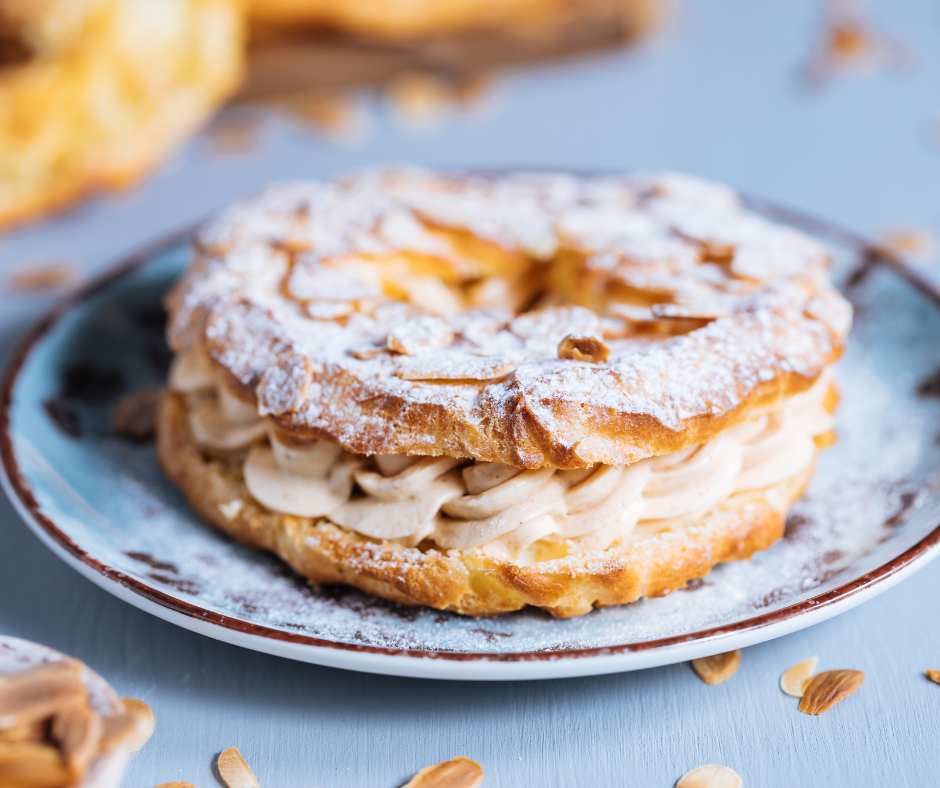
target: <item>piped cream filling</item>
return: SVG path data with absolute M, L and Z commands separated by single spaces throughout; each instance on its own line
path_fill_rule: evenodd
M 706 511 L 737 492 L 768 487 L 798 474 L 812 463 L 817 449 L 813 438 L 832 429 L 832 415 L 822 406 L 832 378 L 825 372 L 810 390 L 789 398 L 776 410 L 729 429 L 710 442 L 622 467 L 602 465 L 576 470 L 543 469 L 525 470 L 500 463 L 473 462 L 449 457 L 368 456 L 352 454 L 329 442 L 298 439 L 283 433 L 212 379 L 211 387 L 198 364 L 190 362 L 173 368 L 193 371 L 192 376 L 171 373 L 170 386 L 189 395 L 188 424 L 198 445 L 207 451 L 229 455 L 247 451 L 243 466 L 245 483 L 253 498 L 271 510 L 302 517 L 323 517 L 370 538 L 396 541 L 412 547 L 428 539 L 441 549 L 475 551 L 522 565 L 584 551 L 606 550 L 624 541 L 640 520 L 659 520 L 662 525 Z

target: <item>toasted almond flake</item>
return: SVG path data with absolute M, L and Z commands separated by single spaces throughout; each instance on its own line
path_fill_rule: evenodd
M 415 776 L 404 788 L 474 788 L 482 783 L 484 777 L 482 766 L 476 762 L 466 757 L 458 757 L 451 760 L 427 767 L 418 772 Z
M 940 684 L 940 671 L 929 669 L 925 671 L 925 672 L 928 679 L 936 684 Z
M 155 718 L 153 712 L 147 704 L 140 700 L 132 698 L 122 698 L 126 714 L 132 721 L 132 730 L 124 741 L 124 746 L 131 752 L 136 752 L 147 742 L 152 735 L 155 728 Z
M 85 774 L 98 753 L 102 735 L 101 719 L 87 703 L 67 707 L 58 711 L 53 718 L 50 730 L 51 739 L 58 745 L 62 759 L 76 778 Z
M 112 427 L 115 433 L 132 439 L 136 441 L 144 441 L 152 439 L 155 431 L 156 413 L 161 394 L 158 390 L 148 389 L 133 392 L 121 398 L 116 405 L 112 415 Z
M 799 710 L 808 714 L 817 715 L 821 714 L 837 703 L 853 694 L 861 685 L 864 679 L 864 675 L 861 671 L 853 670 L 835 670 L 821 673 L 814 676 L 806 682 Z
M 938 246 L 938 239 L 931 231 L 925 228 L 910 227 L 886 231 L 883 235 L 884 244 L 889 250 L 911 259 L 922 262 L 930 261 L 936 254 Z
M 725 681 L 738 670 L 740 663 L 740 650 L 733 651 L 693 660 L 692 667 L 700 678 L 707 684 L 714 685 Z
M 791 697 L 802 698 L 803 696 L 804 686 L 809 678 L 813 675 L 818 661 L 818 657 L 814 656 L 810 658 L 792 666 L 780 676 L 780 687 L 783 692 Z
M 226 520 L 231 521 L 240 513 L 244 506 L 244 502 L 240 499 L 235 499 L 225 504 L 219 504 L 218 508 L 220 512 L 225 518 Z
M 221 778 L 229 788 L 260 788 L 259 782 L 236 747 L 231 747 L 221 753 L 217 763 Z
M 416 126 L 428 126 L 440 121 L 454 103 L 454 89 L 440 75 L 426 72 L 413 71 L 402 73 L 393 79 L 386 89 L 386 95 L 402 119 Z
M 87 697 L 87 691 L 80 677 L 81 664 L 70 660 L 65 660 L 4 677 L 0 683 L 0 728 L 10 728 L 51 717 L 56 711 L 66 706 L 84 703 Z
M 606 361 L 609 356 L 609 348 L 596 337 L 576 334 L 569 334 L 561 342 L 558 347 L 558 358 L 563 359 L 569 359 L 594 363 L 600 363 Z
M 357 105 L 351 96 L 343 94 L 309 94 L 303 93 L 272 100 L 272 104 L 317 132 L 340 138 L 347 138 L 355 134 L 357 123 Z
M 434 354 L 427 356 L 405 357 L 407 364 L 394 374 L 405 380 L 420 380 L 483 381 L 492 380 L 502 377 L 515 369 L 516 363 L 497 357 L 468 357 L 456 360 L 446 359 Z
M 12 788 L 64 788 L 74 783 L 74 777 L 64 764 L 57 749 L 47 744 L 37 743 L 22 743 L 12 744 L 0 743 L 0 785 Z
M 381 354 L 390 352 L 387 347 L 371 346 L 363 346 L 363 347 L 350 350 L 349 354 L 355 358 L 361 360 L 369 360 Z
M 227 119 L 212 126 L 208 131 L 209 145 L 211 153 L 218 156 L 227 156 L 254 153 L 258 151 L 261 146 L 260 122 L 252 117 L 241 119 Z
M 58 289 L 66 285 L 75 277 L 75 266 L 72 262 L 62 261 L 43 264 L 33 265 L 28 268 L 13 272 L 10 276 L 9 282 L 11 291 L 16 292 L 29 292 Z
M 718 765 L 705 765 L 692 770 L 684 775 L 677 782 L 674 788 L 740 788 L 742 781 L 741 777 L 732 769 Z
M 455 336 L 448 323 L 440 317 L 428 315 L 414 318 L 394 328 L 388 333 L 386 341 L 388 349 L 406 355 L 414 355 L 423 351 L 447 348 L 453 341 Z
M 156 788 L 197 788 L 191 784 L 187 782 L 173 781 L 175 782 L 165 783 L 155 787 Z

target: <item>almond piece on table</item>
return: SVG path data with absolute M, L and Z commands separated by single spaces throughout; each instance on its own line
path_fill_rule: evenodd
M 940 684 L 940 671 L 928 669 L 925 672 L 928 679 L 936 684 Z
M 40 743 L 26 742 L 14 744 L 0 744 L 0 786 L 7 788 L 65 788 L 74 784 L 74 777 L 64 764 L 58 750 L 53 746 Z
M 804 687 L 808 679 L 813 676 L 818 661 L 818 657 L 814 656 L 808 659 L 794 665 L 782 674 L 780 680 L 780 687 L 783 692 L 791 697 L 802 698 L 804 693 Z
M 172 782 L 163 784 L 155 787 L 158 788 L 197 788 L 190 783 L 184 782 L 176 781 Z
M 698 676 L 707 684 L 714 685 L 725 681 L 738 670 L 740 663 L 740 650 L 733 651 L 693 660 L 691 664 Z
M 59 709 L 66 706 L 86 703 L 87 690 L 80 678 L 81 664 L 70 660 L 63 661 L 5 676 L 0 682 L 0 728 L 9 728 L 50 717 Z
M 740 788 L 742 781 L 741 777 L 732 769 L 718 765 L 705 765 L 688 772 L 677 781 L 674 788 Z
M 81 777 L 87 772 L 92 762 L 98 754 L 102 731 L 101 719 L 89 705 L 83 704 L 66 707 L 58 711 L 53 718 L 50 731 L 51 739 L 58 745 L 62 759 L 75 777 Z
M 259 782 L 246 762 L 236 747 L 231 747 L 221 753 L 217 763 L 220 775 L 228 788 L 260 788 Z
M 821 673 L 811 678 L 805 685 L 803 697 L 799 706 L 799 710 L 808 714 L 817 715 L 821 714 L 837 703 L 853 694 L 861 685 L 864 679 L 864 675 L 861 671 L 853 670 L 835 670 Z
M 483 770 L 481 765 L 471 759 L 461 756 L 448 761 L 427 767 L 418 772 L 415 776 L 404 788 L 474 788 L 483 782 Z
M 125 712 L 131 719 L 133 723 L 131 732 L 123 745 L 131 752 L 137 752 L 149 739 L 155 730 L 155 717 L 149 706 L 141 700 L 126 697 L 121 699 L 125 707 Z

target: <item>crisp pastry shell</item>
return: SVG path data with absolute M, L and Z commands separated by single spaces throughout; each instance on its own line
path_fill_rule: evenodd
M 182 395 L 166 392 L 158 416 L 157 452 L 160 465 L 204 520 L 227 535 L 251 547 L 274 553 L 314 584 L 350 584 L 372 595 L 407 605 L 422 605 L 472 616 L 488 616 L 513 611 L 532 604 L 561 619 L 585 614 L 595 608 L 629 603 L 640 598 L 662 596 L 706 575 L 717 563 L 745 559 L 782 537 L 788 509 L 803 491 L 812 474 L 813 467 L 770 487 L 737 493 L 703 515 L 669 523 L 668 529 L 651 521 L 637 525 L 627 546 L 523 566 L 472 552 L 425 550 L 370 540 L 322 518 L 311 519 L 272 512 L 253 500 L 246 488 L 239 465 L 204 457 L 192 439 L 185 421 L 185 402 Z

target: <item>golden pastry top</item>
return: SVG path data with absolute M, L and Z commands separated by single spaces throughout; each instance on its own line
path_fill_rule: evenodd
M 699 444 L 808 387 L 840 353 L 851 321 L 851 307 L 829 284 L 827 252 L 816 241 L 794 230 L 770 223 L 743 208 L 737 196 L 725 187 L 674 174 L 582 177 L 564 174 L 455 175 L 385 168 L 333 181 L 279 185 L 233 206 L 199 232 L 193 265 L 168 298 L 170 345 L 183 356 L 206 355 L 234 395 L 297 437 L 326 439 L 356 453 L 446 455 L 532 468 L 622 465 Z

